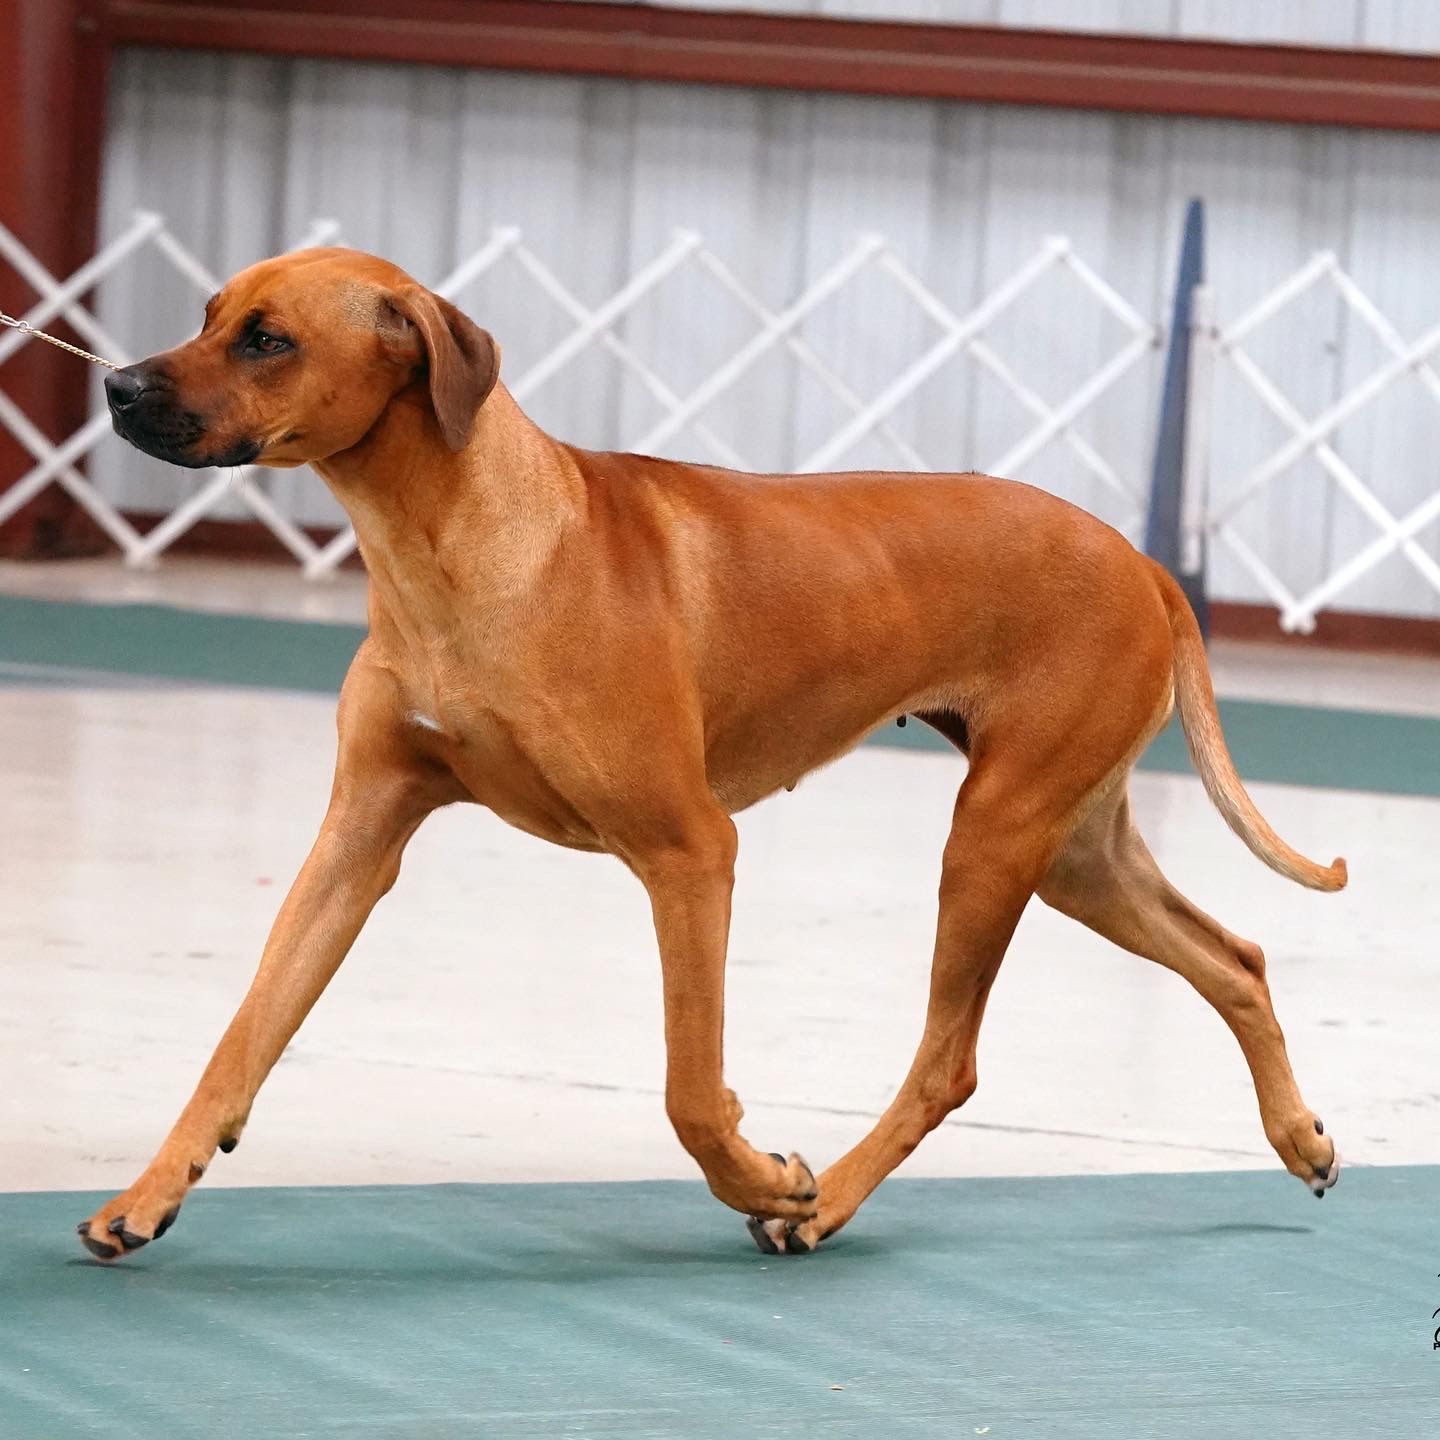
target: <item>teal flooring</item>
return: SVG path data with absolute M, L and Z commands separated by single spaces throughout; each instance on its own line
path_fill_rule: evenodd
M 72 1194 L 0 1195 L 0 1437 L 41 1440 L 96 1434 L 120 1437 L 613 1437 L 617 1440 L 763 1440 L 767 1437 L 977 1437 L 999 1440 L 1263 1440 L 1282 1435 L 1421 1440 L 1440 1432 L 1440 1352 L 1431 1349 L 1440 1289 L 1440 1167 L 1353 1168 L 1321 1205 L 1284 1173 L 888 1182 L 849 1230 L 812 1258 L 764 1258 L 698 1183 L 197 1190 L 167 1238 L 111 1269 L 84 1259 L 70 1231 L 100 1197 Z
M 88 683 L 105 682 L 107 676 L 234 685 L 335 693 L 364 632 L 360 627 L 201 612 L 151 605 L 101 605 L 47 601 L 0 595 L 0 683 Z M 1247 779 L 1385 793 L 1440 797 L 1440 719 L 1251 701 L 1221 701 L 1224 730 L 1240 771 Z M 1177 722 L 1170 724 L 1142 758 L 1139 768 L 1189 774 L 1191 766 Z M 944 750 L 947 744 L 924 725 L 913 723 L 880 731 L 871 743 Z
M 155 605 L 82 604 L 0 595 L 0 661 L 178 680 L 335 693 L 364 633 L 362 627 L 206 612 Z

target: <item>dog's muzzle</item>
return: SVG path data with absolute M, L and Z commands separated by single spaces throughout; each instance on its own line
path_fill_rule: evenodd
M 261 447 L 253 441 L 240 440 L 222 452 L 207 454 L 194 451 L 207 431 L 202 416 L 179 405 L 173 382 L 143 362 L 108 375 L 104 383 L 114 431 L 123 439 L 144 452 L 169 463 L 188 468 L 243 465 L 254 459 Z

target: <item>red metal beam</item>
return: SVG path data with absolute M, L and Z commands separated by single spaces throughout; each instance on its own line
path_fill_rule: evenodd
M 1440 619 L 1325 609 L 1316 616 L 1316 628 L 1308 634 L 1285 632 L 1279 628 L 1274 605 L 1211 600 L 1210 604 L 1211 634 L 1220 638 L 1275 645 L 1409 655 L 1440 658 Z
M 102 16 L 113 43 L 552 72 L 672 81 L 1390 129 L 1440 131 L 1440 56 L 892 22 L 545 0 L 130 0 L 88 0 Z
M 94 248 L 108 53 L 80 14 L 80 0 L 0 0 L 0 215 L 0 219 L 51 272 L 64 277 L 90 256 Z M 87 413 L 87 367 L 47 346 L 31 343 L 0 368 L 0 385 L 53 441 L 58 442 L 83 423 Z M 97 548 L 95 528 L 62 491 L 52 486 L 0 529 L 0 554 L 63 553 Z M 0 306 L 11 313 L 26 310 L 37 296 L 19 276 L 0 263 Z M 0 491 L 28 470 L 34 462 L 22 447 L 0 431 Z

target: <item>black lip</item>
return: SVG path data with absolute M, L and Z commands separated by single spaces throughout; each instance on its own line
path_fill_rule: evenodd
M 163 430 L 140 431 L 112 410 L 112 425 L 116 434 L 141 452 L 177 467 L 191 469 L 226 468 L 247 465 L 258 456 L 262 447 L 257 441 L 239 440 L 223 451 L 198 453 L 191 447 L 203 437 L 203 428 L 197 416 L 185 413 L 166 424 Z

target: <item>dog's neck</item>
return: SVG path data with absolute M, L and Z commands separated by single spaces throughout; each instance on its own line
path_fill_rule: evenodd
M 467 447 L 456 454 L 443 447 L 422 386 L 397 394 L 376 426 L 358 445 L 314 464 L 352 520 L 372 584 L 372 598 L 403 630 L 424 632 L 428 643 L 451 628 L 463 606 L 469 625 L 477 618 L 496 618 L 533 590 L 566 529 L 583 517 L 585 485 L 568 450 L 528 420 L 504 386 L 497 384 L 479 411 Z

